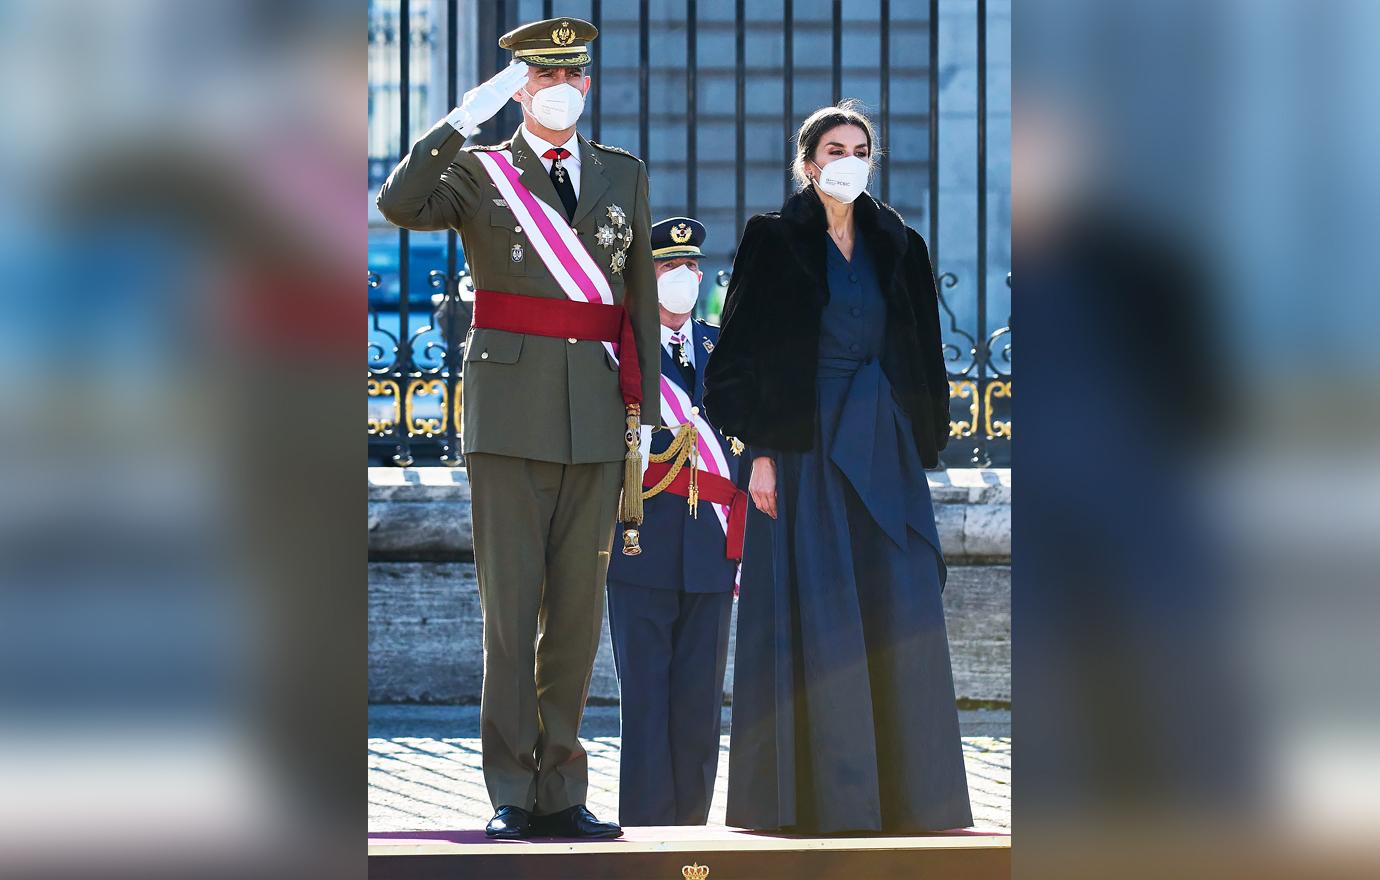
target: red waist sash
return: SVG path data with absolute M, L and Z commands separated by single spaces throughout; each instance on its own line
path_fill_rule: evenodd
M 730 506 L 726 539 L 726 558 L 735 561 L 741 561 L 743 549 L 748 496 L 728 479 L 699 468 L 696 475 L 700 498 L 706 501 Z M 644 488 L 650 488 L 660 482 L 670 470 L 671 462 L 649 462 L 644 475 Z M 688 497 L 690 469 L 684 466 L 664 491 L 683 497 Z
M 618 359 L 620 391 L 625 404 L 641 404 L 642 384 L 636 345 L 630 319 L 624 306 L 578 302 L 573 300 L 530 296 L 476 289 L 472 323 L 475 328 L 492 329 L 539 336 L 610 342 L 615 344 Z

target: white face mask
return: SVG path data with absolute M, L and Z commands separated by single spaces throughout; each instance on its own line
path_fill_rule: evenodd
M 531 99 L 530 106 L 524 106 L 540 124 L 553 131 L 562 131 L 575 125 L 581 115 L 584 104 L 584 93 L 567 82 L 539 90 L 536 94 L 521 90 Z
M 658 281 L 658 291 L 660 304 L 673 314 L 682 314 L 690 312 L 694 307 L 698 297 L 700 279 L 698 273 L 684 264 L 659 276 Z
M 822 191 L 843 203 L 851 203 L 865 190 L 871 167 L 869 162 L 856 156 L 847 156 L 828 163 L 822 167 L 816 164 L 819 174 L 816 182 Z

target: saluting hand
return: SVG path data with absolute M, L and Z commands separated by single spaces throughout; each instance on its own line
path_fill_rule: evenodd
M 465 93 L 458 109 L 464 116 L 463 123 L 457 127 L 468 137 L 478 130 L 480 125 L 497 114 L 527 80 L 528 65 L 524 62 L 514 61 L 510 65 L 482 84 L 471 89 Z
M 749 484 L 749 493 L 758 509 L 773 519 L 777 517 L 776 473 L 774 460 L 769 456 L 758 456 L 754 458 Z

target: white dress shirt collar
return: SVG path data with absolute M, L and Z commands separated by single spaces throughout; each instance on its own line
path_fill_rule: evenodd
M 548 142 L 533 133 L 524 124 L 521 128 L 522 135 L 540 159 L 547 150 L 556 149 L 557 145 Z M 572 133 L 571 137 L 559 147 L 569 152 L 570 156 L 562 160 L 563 166 L 580 165 L 580 152 L 577 133 Z M 549 168 L 552 160 L 544 159 L 544 164 Z
M 693 333 L 692 319 L 688 317 L 680 329 L 673 329 L 661 324 L 661 338 L 662 346 L 674 357 L 678 357 L 677 347 L 672 344 L 671 338 L 674 333 L 683 333 L 688 343 L 686 349 L 691 364 L 695 364 L 695 355 L 693 343 L 694 338 Z

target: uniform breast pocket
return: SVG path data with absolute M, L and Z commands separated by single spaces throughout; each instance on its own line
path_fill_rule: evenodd
M 536 257 L 529 246 L 526 231 L 516 220 L 512 213 L 494 212 L 490 216 L 490 225 L 492 232 L 492 246 L 499 251 L 496 263 L 502 267 L 502 273 L 509 275 L 528 275 L 528 262 Z

